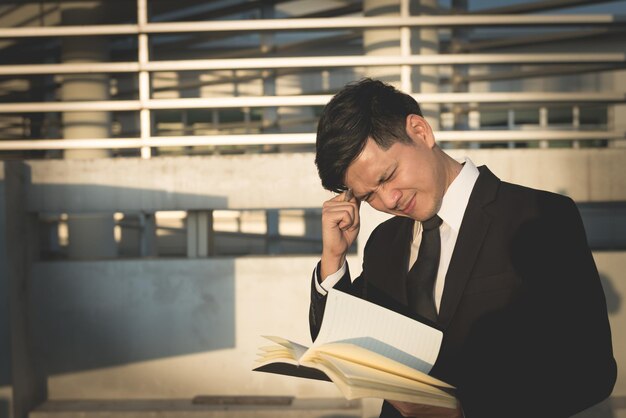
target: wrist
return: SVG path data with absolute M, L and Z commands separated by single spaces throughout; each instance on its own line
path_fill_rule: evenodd
M 322 256 L 320 264 L 320 280 L 323 281 L 329 276 L 334 273 L 340 270 L 346 259 L 346 255 L 344 254 L 338 256 L 322 253 Z

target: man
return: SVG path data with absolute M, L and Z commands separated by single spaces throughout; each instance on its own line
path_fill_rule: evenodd
M 594 405 L 610 395 L 617 375 L 604 296 L 578 211 L 570 198 L 502 182 L 484 166 L 478 168 L 468 159 L 459 164 L 437 146 L 433 133 L 414 99 L 381 82 L 367 79 L 345 87 L 327 105 L 318 124 L 316 164 L 324 188 L 341 194 L 324 203 L 322 217 L 323 252 L 313 277 L 310 316 L 312 338 L 316 338 L 322 319 L 327 289 L 334 287 L 426 322 L 430 321 L 445 332 L 440 352 L 431 374 L 457 387 L 458 410 L 385 401 L 380 417 L 566 417 Z M 395 216 L 374 229 L 365 247 L 362 275 L 351 279 L 345 255 L 359 233 L 359 207 L 363 200 L 378 210 Z

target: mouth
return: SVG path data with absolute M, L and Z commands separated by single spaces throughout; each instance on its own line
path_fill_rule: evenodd
M 404 208 L 399 211 L 405 214 L 405 215 L 409 215 L 410 213 L 413 209 L 415 205 L 415 196 L 413 196 L 409 201 Z

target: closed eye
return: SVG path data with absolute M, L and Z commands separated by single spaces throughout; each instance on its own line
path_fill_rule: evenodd
M 393 179 L 395 175 L 397 170 L 397 166 L 395 167 L 394 167 L 390 174 L 380 178 L 378 183 L 378 187 L 373 191 L 368 193 L 367 194 L 360 197 L 357 197 L 358 200 L 367 202 L 369 203 L 373 195 L 377 192 L 380 187 L 386 183 L 387 183 Z
M 386 183 L 393 179 L 394 176 L 397 170 L 397 168 L 394 168 L 394 169 L 390 174 L 383 182 Z

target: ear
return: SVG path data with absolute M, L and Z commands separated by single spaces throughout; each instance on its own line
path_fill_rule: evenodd
M 409 137 L 415 141 L 420 141 L 424 144 L 429 148 L 433 148 L 436 143 L 433 132 L 431 127 L 424 117 L 414 114 L 409 114 L 406 119 L 406 130 Z

